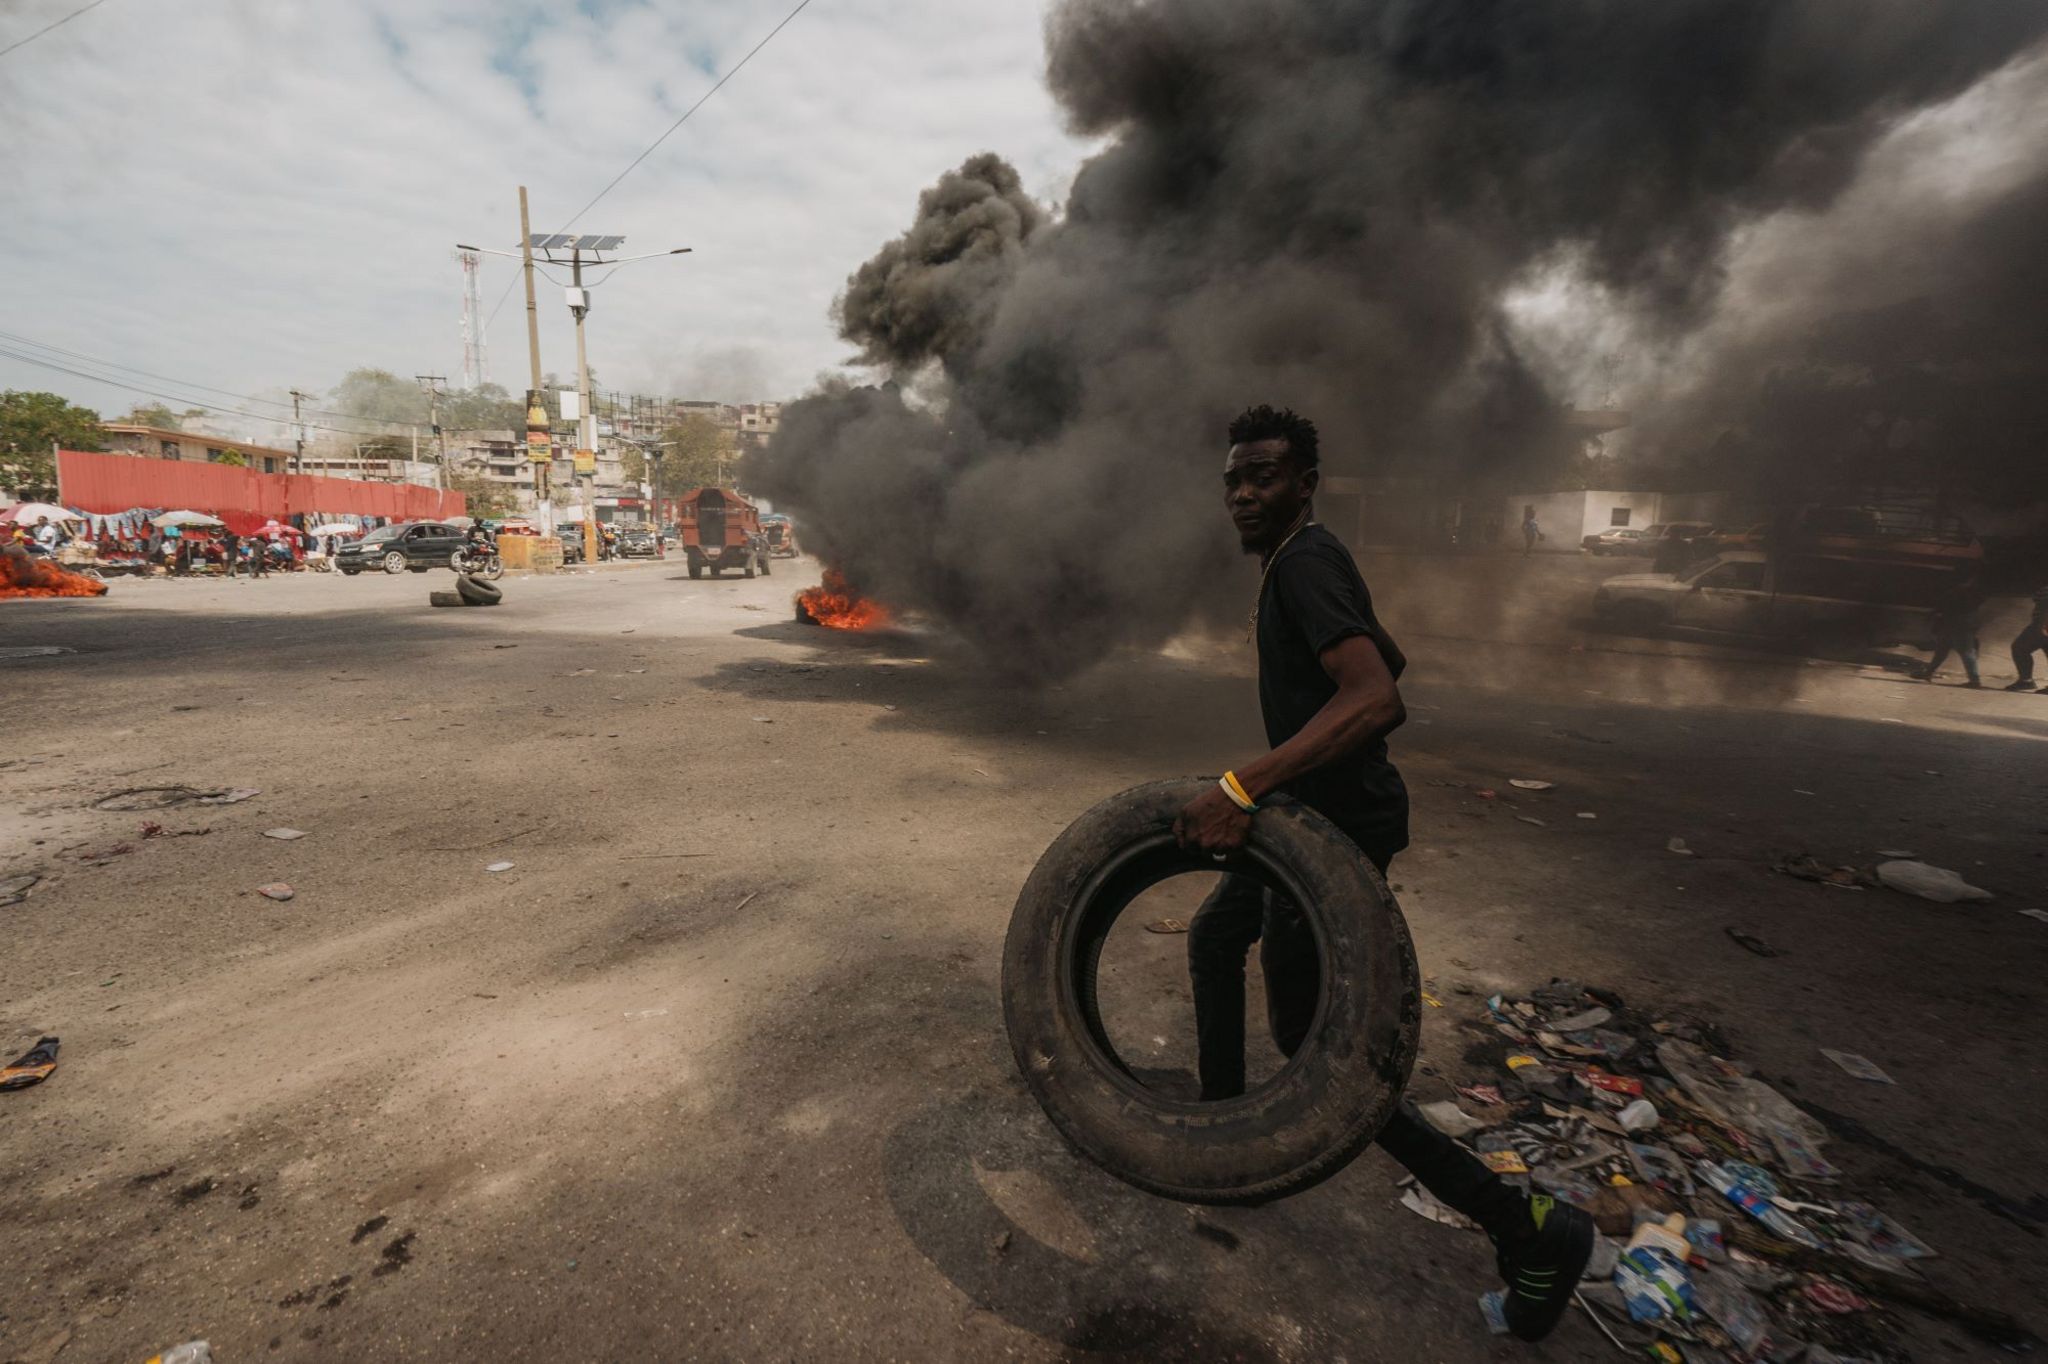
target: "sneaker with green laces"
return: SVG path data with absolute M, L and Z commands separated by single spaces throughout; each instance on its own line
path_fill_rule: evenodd
M 1555 1328 L 1570 1304 L 1594 1249 L 1596 1228 L 1591 1215 L 1542 1193 L 1530 1198 L 1531 1227 L 1525 1235 L 1499 1249 L 1498 1264 L 1507 1288 L 1503 1311 L 1510 1333 L 1525 1341 L 1540 1341 Z

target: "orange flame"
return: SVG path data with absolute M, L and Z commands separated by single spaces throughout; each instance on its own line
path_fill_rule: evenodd
M 888 624 L 891 618 L 887 608 L 852 591 L 842 575 L 836 569 L 826 568 L 821 585 L 799 593 L 796 599 L 799 620 L 833 629 L 859 631 L 877 628 Z
M 64 569 L 53 563 L 32 558 L 24 551 L 10 547 L 0 552 L 0 599 L 22 598 L 92 597 L 105 595 L 108 590 L 106 583 Z

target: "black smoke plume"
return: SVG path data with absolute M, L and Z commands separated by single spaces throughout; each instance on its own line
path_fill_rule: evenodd
M 1540 479 L 1558 452 L 1559 399 L 1517 344 L 1505 300 L 1517 283 L 1562 259 L 1658 333 L 1680 336 L 1711 313 L 1732 239 L 1767 214 L 1826 209 L 1855 179 L 1872 145 L 1906 116 L 1967 90 L 2041 41 L 2048 6 L 1996 0 L 1961 7 L 1883 0 L 1062 0 L 1048 18 L 1048 81 L 1074 130 L 1108 138 L 1049 220 L 997 156 L 975 156 L 924 194 L 912 229 L 852 275 L 838 313 L 843 336 L 893 380 L 875 388 L 836 387 L 793 404 L 754 484 L 804 521 L 807 542 L 873 595 L 939 616 L 1009 670 L 1057 677 L 1120 643 L 1164 639 L 1223 581 L 1234 550 L 1219 504 L 1222 431 L 1230 413 L 1257 401 L 1295 406 L 1321 425 L 1326 475 Z

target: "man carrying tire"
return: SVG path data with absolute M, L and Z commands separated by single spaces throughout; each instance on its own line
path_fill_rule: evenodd
M 1272 749 L 1187 805 L 1174 825 L 1182 846 L 1222 855 L 1243 848 L 1259 799 L 1282 791 L 1321 813 L 1352 839 L 1382 874 L 1408 841 L 1406 790 L 1387 754 L 1386 736 L 1406 718 L 1396 682 L 1406 660 L 1376 619 L 1365 583 L 1344 544 L 1313 520 L 1312 498 L 1319 480 L 1317 432 L 1311 421 L 1261 405 L 1233 421 L 1224 475 L 1226 505 L 1245 551 L 1260 556 L 1263 575 L 1249 625 L 1258 647 L 1261 708 Z M 1226 876 L 1189 924 L 1188 945 L 1203 1101 L 1231 1099 L 1244 1092 L 1244 968 L 1250 943 L 1260 941 L 1275 1044 L 1290 1056 L 1302 1045 L 1316 1010 L 1320 966 L 1312 936 L 1292 903 L 1245 876 Z M 1593 1221 L 1583 1210 L 1513 1188 L 1403 1104 L 1381 1131 L 1376 1141 L 1438 1199 L 1476 1222 L 1493 1240 L 1508 1291 L 1503 1305 L 1510 1331 L 1526 1340 L 1542 1339 L 1561 1319 L 1592 1252 Z

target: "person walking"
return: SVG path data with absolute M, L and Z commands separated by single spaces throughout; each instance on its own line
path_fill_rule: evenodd
M 1539 525 L 1533 504 L 1525 504 L 1521 526 L 1525 546 L 1524 557 L 1531 556 L 1537 543 L 1544 538 Z
M 2048 584 L 2034 593 L 2030 622 L 2012 640 L 2010 650 L 2018 678 L 2003 689 L 2010 692 L 2030 692 L 2038 689 L 2033 677 L 2033 655 L 2037 650 L 2048 654 Z
M 1383 874 L 1409 841 L 1407 789 L 1388 755 L 1387 737 L 1406 717 L 1397 682 L 1407 660 L 1374 614 L 1370 593 L 1344 544 L 1314 520 L 1312 499 L 1319 482 L 1318 436 L 1312 421 L 1262 405 L 1232 421 L 1224 473 L 1225 503 L 1245 552 L 1259 556 L 1263 572 L 1250 622 L 1258 653 L 1260 703 L 1270 750 L 1191 802 L 1175 820 L 1174 835 L 1182 847 L 1223 856 L 1242 848 L 1261 799 L 1283 791 L 1331 820 Z M 1295 903 L 1246 876 L 1226 875 L 1189 923 L 1188 946 L 1202 1100 L 1219 1102 L 1244 1093 L 1244 968 L 1250 943 L 1260 940 L 1271 1027 L 1279 1050 L 1290 1055 L 1304 1043 L 1317 1009 L 1321 967 L 1311 933 Z M 1544 1193 L 1523 1193 L 1424 1120 L 1405 1099 L 1375 1140 L 1435 1197 L 1477 1223 L 1493 1240 L 1507 1290 L 1502 1306 L 1510 1332 L 1525 1340 L 1543 1339 L 1560 1321 L 1595 1246 L 1591 1216 Z
M 267 578 L 270 570 L 269 546 L 266 540 L 259 536 L 252 536 L 249 541 L 251 574 L 252 578 Z
M 237 575 L 239 553 L 242 541 L 232 530 L 224 529 L 221 539 L 224 551 L 225 575 L 231 579 Z
M 1977 573 L 1971 572 L 1942 596 L 1934 608 L 1933 621 L 1935 651 L 1931 659 L 1917 674 L 1919 680 L 1932 682 L 1952 651 L 1961 659 L 1967 679 L 1964 686 L 1974 689 L 1982 687 L 1979 666 L 1979 616 L 1985 597 Z

